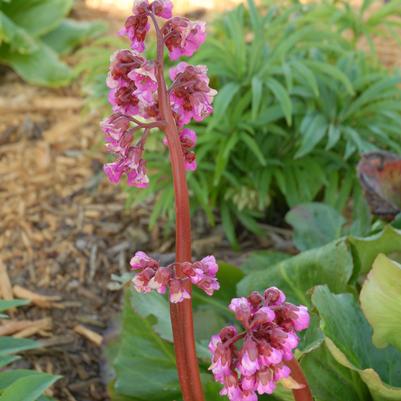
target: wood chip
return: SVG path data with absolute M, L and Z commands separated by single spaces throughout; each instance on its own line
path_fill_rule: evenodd
M 57 307 L 56 302 L 62 299 L 60 296 L 47 296 L 35 293 L 27 289 L 17 285 L 12 288 L 14 294 L 17 298 L 28 299 L 34 304 L 42 308 L 48 308 Z
M 0 327 L 0 331 L 1 335 L 8 335 L 13 334 L 14 337 L 19 338 L 24 338 L 29 337 L 40 332 L 40 331 L 47 330 L 51 329 L 52 325 L 52 319 L 48 318 L 38 320 L 34 321 L 29 321 L 11 322 L 7 323 Z
M 89 329 L 84 326 L 79 324 L 75 326 L 73 330 L 78 334 L 82 335 L 84 337 L 93 343 L 98 346 L 101 346 L 103 339 L 103 337 L 99 334 Z
M 6 300 L 12 300 L 13 298 L 13 292 L 10 280 L 7 271 L 6 267 L 3 263 L 1 259 L 0 260 L 0 289 L 1 297 Z

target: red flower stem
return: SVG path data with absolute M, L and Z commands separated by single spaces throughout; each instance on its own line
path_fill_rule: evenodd
M 131 121 L 135 123 L 138 127 L 143 128 L 149 129 L 154 128 L 158 128 L 162 129 L 164 127 L 165 123 L 164 121 L 158 121 L 151 123 L 144 123 L 132 117 L 131 116 Z
M 300 384 L 304 386 L 304 387 L 300 389 L 296 389 L 292 390 L 294 399 L 296 401 L 313 401 L 313 397 L 306 378 L 298 362 L 295 357 L 286 363 L 291 370 L 291 375 L 294 380 Z
M 157 53 L 156 70 L 158 85 L 158 95 L 160 114 L 165 123 L 163 129 L 167 137 L 174 185 L 176 213 L 176 277 L 186 277 L 182 270 L 182 263 L 191 261 L 191 229 L 189 200 L 183 154 L 176 125 L 171 108 L 164 77 L 164 65 L 163 61 L 164 51 L 164 41 L 155 17 L 151 12 L 151 17 L 155 27 L 157 38 Z M 204 401 L 199 369 L 195 346 L 192 311 L 192 299 L 188 299 L 176 304 L 170 302 L 170 311 L 178 376 L 184 401 Z M 191 293 L 191 280 L 185 280 L 186 290 Z

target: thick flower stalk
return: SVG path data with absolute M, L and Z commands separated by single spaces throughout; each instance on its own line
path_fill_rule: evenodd
M 191 232 L 189 200 L 185 171 L 194 171 L 197 167 L 195 149 L 197 139 L 196 132 L 184 126 L 193 121 L 201 121 L 213 112 L 212 104 L 216 91 L 210 88 L 207 67 L 180 62 L 168 72 L 171 83 L 167 88 L 164 71 L 164 53 L 166 49 L 171 60 L 177 60 L 183 56 L 192 56 L 206 39 L 205 23 L 192 21 L 183 17 L 172 16 L 173 3 L 169 0 L 136 0 L 130 15 L 119 33 L 129 39 L 131 48 L 119 50 L 112 55 L 107 82 L 113 113 L 101 123 L 107 149 L 115 160 L 104 165 L 104 171 L 111 183 L 116 184 L 125 179 L 128 186 L 144 188 L 150 184 L 144 155 L 148 137 L 161 131 L 165 134 L 162 140 L 169 150 L 175 195 L 176 219 L 176 261 L 168 266 L 161 266 L 159 262 L 141 251 L 136 252 L 130 262 L 132 270 L 136 273 L 132 281 L 134 289 L 145 294 L 154 290 L 161 294 L 169 292 L 170 310 L 178 375 L 184 401 L 205 401 L 201 384 L 194 337 L 191 298 L 193 284 L 210 296 L 220 287 L 216 277 L 218 267 L 215 258 L 211 255 L 193 262 L 191 252 Z M 233 300 L 231 307 L 236 312 L 247 331 L 239 334 L 231 327 L 224 329 L 219 337 L 215 337 L 210 346 L 215 360 L 212 369 L 216 379 L 224 384 L 223 393 L 233 400 L 253 400 L 254 392 L 267 393 L 273 390 L 276 381 L 289 375 L 289 369 L 282 361 L 290 359 L 291 351 L 297 344 L 297 338 L 294 332 L 304 325 L 307 314 L 304 309 L 292 306 L 268 305 L 257 309 L 254 294 L 247 322 L 241 308 L 246 299 Z M 267 331 L 266 325 L 277 325 L 270 338 L 281 342 L 273 356 L 268 356 L 270 348 L 260 351 L 258 347 Z M 157 54 L 155 60 L 147 60 L 144 56 L 145 42 L 152 23 L 157 37 Z M 237 339 L 245 338 L 244 350 L 238 353 L 233 349 Z M 255 364 L 254 353 L 263 351 L 267 355 L 259 361 Z M 304 377 L 296 364 L 295 369 L 300 377 Z M 299 401 L 310 401 L 311 398 L 295 398 Z M 290 318 L 291 324 L 283 320 Z
M 285 294 L 274 286 L 264 291 L 263 295 L 255 291 L 248 297 L 236 298 L 231 301 L 229 307 L 235 314 L 236 319 L 240 322 L 244 330 L 240 333 L 235 326 L 228 326 L 222 329 L 219 334 L 213 336 L 209 344 L 209 349 L 212 355 L 212 364 L 210 368 L 216 380 L 221 383 L 223 387 L 220 394 L 225 395 L 232 401 L 257 401 L 257 394 L 272 394 L 276 387 L 276 383 L 291 376 L 292 372 L 286 362 L 293 360 L 293 350 L 297 347 L 299 339 L 296 333 L 307 328 L 309 324 L 309 315 L 306 306 L 298 306 L 285 302 Z M 312 400 L 309 389 L 305 389 L 301 395 L 296 400 Z M 310 398 L 300 398 L 305 395 Z M 304 383 L 300 383 L 300 390 Z M 304 394 L 306 390 L 310 394 Z
M 125 177 L 128 185 L 140 188 L 148 187 L 149 179 L 144 154 L 147 140 L 154 127 L 166 133 L 163 142 L 169 149 L 174 183 L 176 210 L 176 262 L 168 266 L 162 266 L 143 252 L 137 252 L 131 260 L 131 267 L 136 273 L 132 284 L 137 291 L 146 293 L 153 290 L 163 294 L 168 290 L 171 304 L 171 317 L 178 373 L 184 401 L 204 401 L 195 349 L 191 297 L 191 288 L 194 284 L 211 296 L 219 287 L 216 277 L 218 267 L 213 256 L 208 256 L 193 263 L 191 255 L 191 234 L 189 201 L 185 171 L 193 171 L 197 167 L 194 149 L 197 138 L 195 131 L 184 127 L 192 120 L 200 121 L 212 113 L 212 101 L 217 91 L 210 89 L 206 66 L 195 66 L 182 62 L 170 70 L 171 85 L 167 88 L 163 65 L 165 47 L 172 60 L 177 60 L 182 56 L 191 56 L 205 40 L 205 23 L 193 22 L 186 18 L 172 16 L 173 3 L 168 0 L 137 0 L 120 33 L 128 38 L 131 44 L 130 49 L 119 50 L 112 56 L 107 82 L 113 114 L 102 122 L 106 147 L 115 159 L 104 166 L 104 171 L 111 183 L 117 184 Z M 147 60 L 143 55 L 147 35 L 151 27 L 153 23 L 157 39 L 157 55 L 155 61 Z M 166 21 L 159 27 L 161 20 Z

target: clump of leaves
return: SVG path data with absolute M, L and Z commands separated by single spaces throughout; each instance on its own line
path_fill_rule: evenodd
M 40 401 L 50 401 L 54 400 L 43 395 L 44 391 L 50 386 L 61 377 L 41 372 L 38 372 L 33 370 L 9 368 L 6 366 L 19 359 L 18 353 L 40 347 L 39 342 L 28 339 L 16 338 L 8 336 L 0 336 L 0 401 L 14 401 L 18 400 L 31 401 L 39 400 Z M 9 309 L 28 304 L 30 301 L 20 300 L 0 300 L 0 319 L 8 318 L 8 315 L 3 313 Z
M 236 226 L 238 222 L 259 236 L 263 232 L 256 222 L 265 216 L 266 210 L 284 199 L 289 207 L 320 199 L 340 212 L 346 207 L 349 197 L 353 197 L 355 217 L 360 218 L 359 211 L 366 211 L 354 170 L 358 154 L 381 147 L 400 153 L 399 138 L 400 104 L 401 91 L 397 85 L 401 80 L 400 75 L 393 75 L 372 61 L 339 33 L 343 29 L 311 18 L 322 5 L 317 4 L 307 7 L 297 4 L 283 8 L 270 2 L 266 12 L 259 12 L 250 0 L 246 10 L 242 5 L 216 21 L 213 34 L 196 61 L 209 65 L 214 86 L 219 89 L 214 114 L 207 124 L 196 129 L 202 131 L 198 154 L 200 168 L 196 177 L 190 175 L 189 184 L 197 207 L 203 209 L 213 225 L 215 211 L 219 210 L 225 231 L 232 243 L 236 243 Z M 156 217 L 170 208 L 165 204 L 171 201 L 164 175 L 160 174 L 159 180 L 150 187 L 147 194 L 132 193 L 133 202 L 140 202 L 148 195 L 156 194 Z M 162 172 L 163 158 L 155 158 L 149 165 Z M 361 229 L 358 234 L 367 233 Z
M 0 63 L 8 65 L 14 69 L 23 79 L 33 84 L 53 87 L 62 86 L 68 84 L 74 76 L 72 70 L 60 59 L 59 55 L 69 52 L 84 40 L 95 36 L 104 31 L 104 25 L 99 22 L 80 22 L 65 18 L 73 6 L 73 0 L 0 0 Z
M 189 179 L 193 211 L 202 209 L 211 225 L 221 220 L 225 232 L 231 243 L 236 247 L 238 227 L 242 226 L 259 236 L 265 233 L 258 223 L 268 215 L 277 214 L 301 204 L 318 201 L 326 203 L 341 214 L 352 198 L 354 226 L 351 232 L 361 235 L 367 233 L 369 219 L 365 202 L 358 184 L 355 169 L 359 154 L 381 148 L 401 154 L 399 126 L 401 122 L 401 76 L 389 72 L 377 63 L 373 50 L 367 54 L 357 50 L 356 45 L 361 36 L 375 37 L 383 25 L 391 21 L 389 29 L 396 27 L 393 16 L 400 11 L 392 5 L 384 5 L 374 17 L 368 17 L 372 1 L 365 1 L 361 9 L 350 8 L 343 2 L 322 1 L 306 5 L 298 2 L 278 2 L 267 0 L 260 9 L 250 0 L 247 7 L 240 6 L 215 20 L 207 43 L 196 57 L 196 63 L 208 64 L 213 86 L 219 91 L 215 104 L 215 114 L 204 124 L 194 127 L 199 134 L 197 156 L 199 167 L 196 175 L 190 174 Z M 154 224 L 160 216 L 173 219 L 173 195 L 166 172 L 167 158 L 158 151 L 147 155 L 149 169 L 156 172 L 148 189 L 140 192 L 129 188 L 130 202 L 135 205 L 148 200 L 154 202 L 150 224 Z M 91 85 L 91 89 L 98 99 L 103 86 Z M 91 72 L 87 69 L 88 82 L 102 82 L 97 78 L 91 81 Z M 348 30 L 355 30 L 355 35 L 349 38 Z
M 233 266 L 221 263 L 218 277 L 223 289 L 213 299 L 196 290 L 193 295 L 197 351 L 208 400 L 219 400 L 218 387 L 213 385 L 208 367 L 208 352 L 205 346 L 207 339 L 215 328 L 233 321 L 224 306 L 231 297 L 247 295 L 251 290 L 262 290 L 267 284 L 282 288 L 286 293 L 289 301 L 308 305 L 313 312 L 310 326 L 303 336 L 300 346 L 300 360 L 316 399 L 323 401 L 378 401 L 399 400 L 401 392 L 401 352 L 399 335 L 400 327 L 400 295 L 401 267 L 400 263 L 401 232 L 388 225 L 383 230 L 369 237 L 345 236 L 321 247 L 309 250 L 293 257 L 269 251 L 259 251 L 249 255 L 240 270 Z M 127 290 L 121 324 L 121 332 L 108 346 L 108 356 L 113 368 L 113 377 L 110 383 L 111 400 L 123 399 L 129 401 L 175 398 L 178 393 L 178 380 L 174 370 L 171 327 L 165 318 L 168 307 L 167 300 L 158 294 L 143 295 Z M 281 388 L 270 399 L 285 401 L 292 399 L 288 390 Z M 159 362 L 156 371 L 154 365 L 155 359 Z M 147 386 L 145 380 L 150 380 Z
M 399 317 L 401 270 L 400 260 L 401 231 L 388 226 L 376 234 L 366 238 L 350 236 L 336 240 L 322 247 L 309 250 L 298 255 L 271 264 L 271 255 L 266 255 L 265 262 L 263 254 L 250 255 L 246 263 L 248 272 L 250 263 L 254 261 L 254 270 L 238 283 L 238 295 L 246 294 L 249 289 L 258 289 L 267 284 L 282 287 L 292 302 L 301 302 L 313 308 L 312 324 L 305 334 L 301 344 L 301 365 L 306 374 L 314 395 L 321 401 L 339 401 L 346 400 L 359 401 L 378 400 L 383 401 L 401 399 L 401 348 L 398 334 L 401 328 Z

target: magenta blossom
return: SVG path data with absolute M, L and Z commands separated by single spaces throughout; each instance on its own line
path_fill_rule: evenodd
M 134 2 L 133 11 L 133 15 L 129 16 L 126 21 L 124 26 L 119 33 L 122 36 L 127 36 L 131 42 L 131 48 L 136 51 L 143 52 L 145 48 L 145 44 L 144 44 L 147 34 L 150 29 L 149 18 L 149 14 L 153 13 L 157 16 L 167 19 L 172 17 L 172 11 L 173 5 L 171 1 L 167 0 L 157 0 L 149 4 L 148 0 L 138 0 Z
M 146 171 L 146 163 L 142 158 L 143 149 L 131 146 L 124 149 L 124 153 L 121 153 L 116 161 L 104 165 L 104 171 L 111 183 L 116 184 L 120 181 L 122 175 L 125 174 L 127 177 L 127 181 L 128 185 L 140 188 L 144 188 L 148 186 L 149 180 Z
M 186 18 L 182 17 L 174 17 L 167 21 L 161 30 L 166 46 L 169 51 L 170 60 L 176 60 L 183 56 L 191 57 L 205 40 L 206 36 L 205 27 L 205 23 L 197 21 L 193 22 Z
M 282 361 L 293 359 L 293 350 L 298 346 L 299 338 L 295 332 L 306 329 L 309 325 L 309 315 L 306 306 L 297 306 L 285 302 L 285 295 L 278 289 L 273 287 L 266 290 L 263 295 L 254 291 L 249 297 L 235 298 L 231 301 L 229 307 L 246 330 L 239 334 L 233 326 L 224 327 L 218 335 L 213 336 L 209 344 L 209 349 L 212 355 L 212 363 L 210 367 L 216 380 L 223 384 L 222 395 L 227 395 L 230 401 L 257 400 L 257 394 L 273 394 L 277 382 L 290 376 L 291 370 Z M 243 340 L 242 345 L 237 346 L 238 340 Z
M 112 89 L 117 87 L 129 85 L 130 80 L 128 76 L 130 72 L 143 66 L 145 62 L 144 58 L 133 51 L 128 49 L 124 49 L 116 52 L 112 55 L 110 61 L 111 61 L 108 75 L 106 83 L 108 87 Z
M 132 69 L 128 74 L 128 78 L 133 81 L 137 89 L 135 92 L 135 94 L 141 102 L 145 105 L 150 105 L 155 102 L 154 95 L 157 90 L 157 80 L 156 80 L 154 63 L 147 61 L 145 61 L 142 65 L 135 69 Z
M 132 281 L 137 291 L 146 293 L 155 290 L 163 295 L 168 287 L 170 290 L 170 300 L 173 304 L 180 302 L 191 297 L 185 286 L 185 281 L 189 279 L 195 285 L 210 295 L 215 291 L 219 289 L 219 284 L 215 276 L 218 270 L 218 266 L 213 256 L 208 256 L 199 261 L 192 263 L 184 263 L 182 268 L 185 278 L 178 278 L 175 273 L 176 265 L 172 264 L 166 267 L 161 266 L 158 262 L 143 252 L 139 251 L 132 257 L 130 262 L 132 269 L 138 271 Z
M 179 133 L 180 141 L 184 156 L 186 170 L 193 171 L 197 169 L 196 157 L 195 153 L 191 150 L 196 146 L 197 137 L 195 131 L 185 128 Z
M 131 49 L 123 49 L 114 53 L 111 58 L 110 67 L 106 83 L 110 90 L 108 98 L 114 114 L 101 125 L 105 135 L 106 150 L 118 156 L 116 161 L 105 165 L 104 170 L 110 181 L 115 184 L 120 182 L 122 176 L 127 175 L 127 185 L 141 188 L 146 187 L 149 181 L 146 171 L 146 163 L 142 156 L 149 130 L 134 144 L 136 133 L 140 128 L 160 128 L 163 123 L 160 113 L 156 63 L 145 59 L 139 52 L 143 52 L 145 39 L 150 27 L 150 19 L 157 17 L 168 19 L 162 28 L 160 37 L 168 49 L 171 57 L 175 59 L 182 55 L 191 56 L 205 39 L 205 24 L 201 22 L 192 22 L 186 18 L 172 17 L 173 3 L 169 0 L 136 0 L 134 4 L 131 16 L 126 20 L 124 28 L 119 32 L 131 40 Z M 217 92 L 210 88 L 206 66 L 193 66 L 182 62 L 170 70 L 170 76 L 173 82 L 168 91 L 168 99 L 174 119 L 178 128 L 178 134 L 184 158 L 184 166 L 187 171 L 194 171 L 197 167 L 196 156 L 194 150 L 197 138 L 194 131 L 183 127 L 192 120 L 201 121 L 212 112 L 212 101 Z M 216 283 L 209 277 L 204 277 L 201 286 L 210 293 L 216 289 Z M 143 122 L 144 119 L 154 123 Z M 132 122 L 137 126 L 131 127 Z
M 178 115 L 178 124 L 181 126 L 189 123 L 192 118 L 196 121 L 201 121 L 213 111 L 211 104 L 217 92 L 209 87 L 209 79 L 207 76 L 207 67 L 202 65 L 194 66 L 182 62 L 170 70 L 170 78 L 174 81 L 171 90 L 170 97 L 173 111 Z

